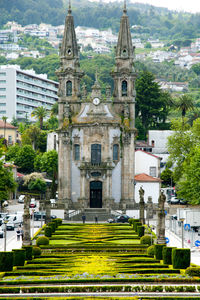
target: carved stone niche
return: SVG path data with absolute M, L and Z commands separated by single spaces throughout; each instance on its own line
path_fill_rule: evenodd
M 79 144 L 80 142 L 80 136 L 79 135 L 75 135 L 74 134 L 73 139 L 74 144 Z

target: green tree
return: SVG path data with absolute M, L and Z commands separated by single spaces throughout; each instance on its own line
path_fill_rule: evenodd
M 48 111 L 42 106 L 36 108 L 32 111 L 31 115 L 35 117 L 37 118 L 35 119 L 38 119 L 40 124 L 40 128 L 42 131 L 43 127 L 43 122 L 44 118 L 48 115 Z
M 40 158 L 40 162 L 39 163 L 37 159 L 37 163 L 35 163 L 35 167 L 39 167 L 40 171 L 45 172 L 47 173 L 48 177 L 52 180 L 51 189 L 51 196 L 54 197 L 57 189 L 57 183 L 56 185 L 57 180 L 58 168 L 58 154 L 56 150 L 52 150 L 43 154 Z
M 13 173 L 11 169 L 12 168 L 5 168 L 3 164 L 2 160 L 0 160 L 0 205 L 2 209 L 2 203 L 4 200 L 8 200 L 10 191 L 11 192 L 14 192 L 16 188 L 16 183 L 14 179 Z M 1 143 L 0 145 L 0 157 L 2 157 L 3 153 L 3 148 Z
M 192 65 L 191 69 L 197 74 L 195 75 L 200 75 L 200 64 L 195 64 L 193 65 Z
M 37 180 L 31 181 L 30 181 L 28 185 L 28 189 L 31 191 L 35 191 L 39 192 L 38 191 L 42 193 L 45 193 L 47 186 L 45 180 L 43 180 L 39 178 L 35 179 Z
M 143 71 L 137 79 L 136 82 L 136 117 L 140 119 L 142 124 L 146 131 L 151 128 L 153 129 L 157 128 L 160 123 L 165 123 L 169 111 L 170 103 L 170 98 L 169 94 L 163 93 L 160 88 L 157 82 L 155 82 L 155 78 L 153 74 L 147 71 Z
M 46 137 L 47 133 L 42 131 L 35 125 L 32 125 L 24 131 L 21 138 L 22 138 L 22 144 L 25 145 L 32 145 L 33 149 L 36 150 L 40 149 L 40 150 L 44 152 L 46 149 Z
M 163 187 L 172 186 L 174 185 L 173 178 L 173 172 L 168 168 L 164 168 L 166 169 L 162 171 L 164 172 L 162 172 L 160 177 L 162 181 L 162 185 Z
M 36 154 L 32 147 L 33 146 L 27 145 L 23 145 L 25 146 L 20 147 L 18 154 L 15 159 L 14 162 L 19 168 L 21 172 L 27 173 L 31 173 L 34 169 L 34 161 Z
M 200 147 L 198 146 L 197 146 L 191 150 L 188 157 L 188 160 L 183 162 L 183 173 L 181 178 L 178 183 L 178 187 L 177 192 L 178 192 L 178 196 L 185 199 L 186 200 L 190 203 L 196 205 L 196 204 L 200 204 L 200 196 L 199 198 L 200 192 Z
M 181 111 L 182 118 L 184 118 L 186 115 L 187 111 L 195 109 L 194 108 L 194 101 L 192 97 L 186 94 L 183 95 L 178 98 L 178 99 L 176 103 L 177 109 Z
M 7 152 L 5 154 L 5 159 L 6 161 L 15 162 L 16 158 L 18 155 L 20 150 L 20 146 L 18 144 L 14 144 L 16 145 L 9 146 Z

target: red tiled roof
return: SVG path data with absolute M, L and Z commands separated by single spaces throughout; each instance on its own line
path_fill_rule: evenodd
M 18 128 L 14 126 L 6 122 L 6 123 L 2 120 L 0 120 L 0 128 L 5 128 L 3 127 L 10 129 L 16 129 Z
M 21 173 L 17 172 L 17 177 L 24 177 L 25 175 Z
M 140 151 L 152 156 L 156 158 L 161 160 L 162 158 L 150 153 L 143 150 L 137 149 L 139 150 L 134 151 L 136 152 Z
M 134 181 L 143 182 L 159 182 L 163 181 L 159 178 L 153 177 L 144 173 L 139 174 L 135 175 L 134 179 L 136 180 Z

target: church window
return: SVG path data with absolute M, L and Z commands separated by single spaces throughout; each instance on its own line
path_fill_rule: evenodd
M 79 144 L 75 144 L 74 147 L 74 160 L 77 160 L 75 161 L 80 160 L 80 145 Z
M 71 96 L 72 94 L 72 82 L 71 81 L 67 81 L 66 84 L 66 96 Z
M 115 161 L 119 160 L 119 145 L 118 144 L 114 144 L 113 147 L 113 161 Z
M 153 177 L 156 177 L 156 167 L 150 167 L 149 172 L 151 173 L 149 175 Z
M 128 81 L 124 80 L 122 82 L 122 96 L 127 96 L 127 82 Z
M 91 163 L 95 165 L 98 164 L 102 163 L 101 162 L 101 145 L 99 144 L 92 144 L 91 147 Z

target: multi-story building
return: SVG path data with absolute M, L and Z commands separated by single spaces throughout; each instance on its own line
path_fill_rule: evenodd
M 14 117 L 21 121 L 27 119 L 32 120 L 31 115 L 32 111 L 37 107 L 42 106 L 49 110 L 58 99 L 57 94 L 58 87 L 58 83 L 54 81 L 47 79 L 47 74 L 42 74 L 38 75 L 32 70 L 21 70 L 19 66 L 15 65 L 7 65 L 3 66 L 0 66 L 0 118 L 4 116 L 8 117 L 8 122 Z

